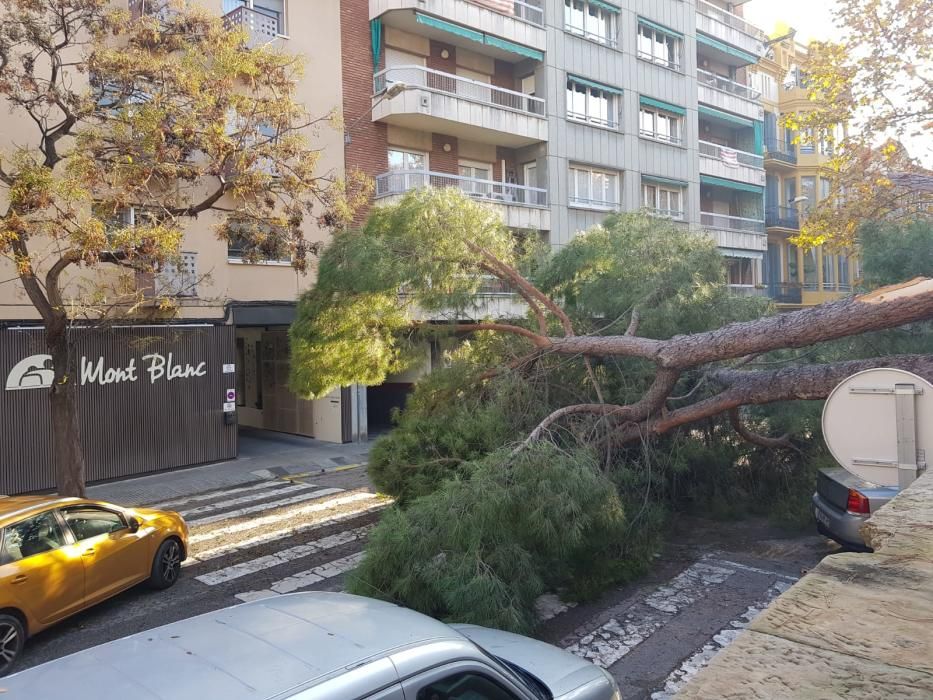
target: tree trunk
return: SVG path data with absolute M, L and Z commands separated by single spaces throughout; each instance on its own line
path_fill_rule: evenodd
M 78 421 L 77 400 L 77 375 L 65 316 L 61 316 L 46 326 L 46 343 L 53 362 L 54 380 L 49 394 L 52 437 L 52 454 L 58 494 L 62 496 L 85 497 L 85 464 Z

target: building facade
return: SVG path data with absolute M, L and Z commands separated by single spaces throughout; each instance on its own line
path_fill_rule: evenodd
M 783 309 L 818 304 L 838 298 L 850 292 L 859 274 L 859 261 L 854 251 L 831 251 L 818 247 L 803 251 L 788 240 L 799 232 L 801 222 L 805 221 L 808 209 L 829 194 L 830 188 L 826 167 L 833 154 L 834 144 L 828 140 L 801 139 L 795 132 L 782 126 L 782 117 L 788 114 L 805 113 L 813 107 L 807 98 L 806 77 L 801 68 L 807 57 L 807 48 L 795 42 L 792 35 L 771 44 L 766 55 L 750 74 L 750 83 L 761 93 L 764 107 L 766 191 L 765 196 L 765 220 L 768 244 L 762 278 L 769 296 Z
M 747 86 L 747 70 L 766 54 L 766 36 L 741 17 L 741 4 L 675 0 L 342 0 L 343 85 L 347 168 L 360 168 L 376 180 L 376 203 L 391 202 L 407 190 L 428 185 L 457 187 L 500 210 L 507 227 L 535 231 L 553 246 L 561 246 L 615 210 L 645 209 L 713 236 L 728 260 L 730 283 L 738 293 L 764 294 L 765 217 L 764 116 L 760 94 Z

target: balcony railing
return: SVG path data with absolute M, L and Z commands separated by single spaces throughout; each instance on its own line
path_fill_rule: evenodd
M 747 218 L 717 214 L 709 212 L 701 212 L 701 225 L 716 229 L 762 234 L 765 234 L 765 221 L 761 219 L 757 219 Z
M 280 25 L 278 17 L 243 6 L 239 6 L 223 16 L 224 25 L 228 30 L 243 29 L 248 33 L 248 40 L 247 45 L 251 48 L 256 48 L 274 40 L 280 34 Z
M 699 83 L 730 94 L 752 101 L 758 101 L 761 97 L 761 92 L 750 87 L 715 74 L 701 69 L 697 69 L 697 78 Z
M 753 285 L 748 285 L 728 284 L 729 291 L 734 295 L 739 296 L 745 296 L 764 297 L 769 296 L 768 290 L 766 288 Z
M 781 141 L 768 139 L 764 144 L 766 157 L 785 162 L 789 164 L 797 164 L 797 155 L 794 145 L 789 145 Z
M 765 214 L 766 226 L 771 227 L 780 227 L 795 230 L 799 230 L 799 213 L 797 209 L 791 207 L 779 206 L 770 206 L 766 208 Z
M 754 38 L 763 42 L 767 42 L 767 37 L 763 31 L 745 20 L 745 19 L 703 0 L 698 0 L 697 5 L 697 11 L 721 23 L 738 30 Z
M 539 0 L 466 0 L 473 4 L 490 9 L 498 13 L 511 16 L 537 26 L 544 26 L 544 10 Z
M 780 282 L 778 283 L 769 283 L 768 288 L 768 296 L 778 303 L 795 304 L 802 304 L 802 288 L 800 284 L 795 282 Z
M 437 188 L 446 187 L 457 187 L 470 197 L 499 204 L 536 207 L 547 207 L 547 193 L 545 189 L 495 181 L 466 177 L 444 173 L 416 170 L 401 170 L 384 173 L 376 177 L 376 198 L 402 194 L 410 190 L 429 186 Z
M 699 141 L 699 151 L 701 155 L 717 159 L 728 165 L 736 165 L 740 164 L 755 168 L 764 168 L 764 160 L 762 156 L 721 145 L 703 141 Z
M 645 207 L 644 212 L 650 216 L 658 218 L 668 219 L 676 221 L 682 221 L 685 217 L 685 213 L 683 210 L 665 209 L 649 207 Z
M 423 66 L 410 65 L 389 68 L 379 72 L 374 77 L 374 95 L 381 95 L 392 83 L 402 83 L 406 85 L 452 95 L 465 100 L 494 107 L 512 110 L 539 117 L 543 117 L 545 113 L 545 104 L 543 99 L 467 78 L 427 68 Z

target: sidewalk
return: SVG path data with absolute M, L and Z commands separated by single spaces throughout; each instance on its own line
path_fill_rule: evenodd
M 143 505 L 218 489 L 227 488 L 249 482 L 293 474 L 328 471 L 353 465 L 366 464 L 372 442 L 336 444 L 299 436 L 241 428 L 239 439 L 239 457 L 233 460 L 96 485 L 87 488 L 88 497 L 129 506 Z

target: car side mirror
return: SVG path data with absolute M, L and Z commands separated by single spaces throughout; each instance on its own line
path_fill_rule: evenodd
M 141 524 L 138 518 L 134 516 L 130 516 L 127 520 L 127 524 L 130 532 L 135 534 L 140 528 Z

